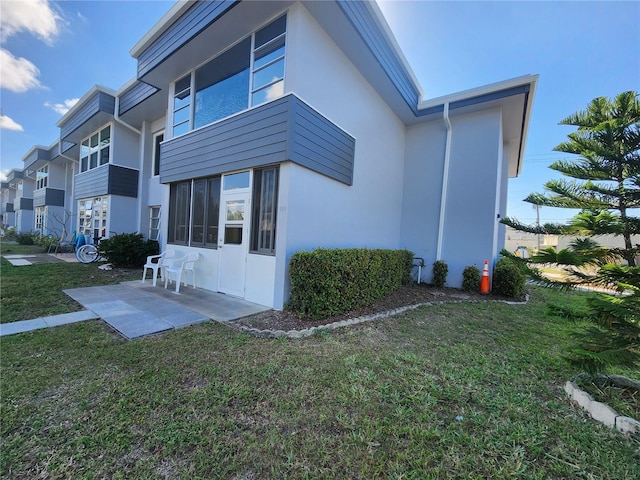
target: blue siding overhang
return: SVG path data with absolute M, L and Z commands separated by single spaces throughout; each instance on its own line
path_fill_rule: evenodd
M 167 141 L 161 143 L 160 166 L 160 182 L 167 183 L 220 174 L 236 170 L 290 161 L 348 185 L 352 185 L 355 147 L 355 139 L 294 95 L 291 94 Z
M 114 195 L 130 197 L 137 197 L 139 172 L 137 169 L 133 169 L 112 164 L 106 164 L 88 171 L 77 174 L 74 179 L 74 195 L 75 199 L 88 198 L 103 195 Z
M 72 109 L 73 113 L 70 112 L 64 116 L 62 120 L 57 124 L 60 129 L 60 137 L 63 142 L 81 143 L 82 139 L 90 134 L 112 119 L 115 111 L 115 96 L 100 90 L 97 90 L 86 99 L 80 107 Z
M 237 4 L 237 0 L 211 0 L 203 2 L 196 2 L 184 13 L 149 46 L 138 57 L 138 78 L 141 79 L 152 70 L 164 61 Z
M 14 213 L 15 211 L 14 207 L 14 203 L 10 202 L 9 202 L 5 204 L 5 212 L 10 213 Z
M 159 91 L 159 89 L 143 82 L 138 81 L 134 86 L 119 96 L 119 115 L 122 115 L 129 111 L 146 100 Z
M 9 182 L 10 186 L 13 186 L 15 180 L 21 179 L 25 176 L 23 170 L 13 169 L 7 175 L 7 181 Z
M 25 169 L 34 169 L 39 168 L 45 163 L 50 160 L 50 152 L 46 147 L 36 146 L 31 149 L 23 158 L 24 166 Z
M 395 50 L 390 44 L 377 20 L 371 10 L 368 2 L 360 0 L 338 0 L 338 4 L 373 55 L 411 110 L 417 115 L 417 105 L 420 97 L 420 93 L 409 73 Z
M 34 207 L 47 206 L 64 206 L 65 191 L 61 189 L 56 189 L 46 187 L 48 188 L 39 189 L 34 192 L 33 197 L 33 203 Z

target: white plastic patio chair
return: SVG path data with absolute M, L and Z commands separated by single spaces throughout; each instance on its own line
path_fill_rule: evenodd
M 185 275 L 184 285 L 187 287 L 186 274 L 190 272 L 193 287 L 195 290 L 195 276 L 194 269 L 195 263 L 199 258 L 199 253 L 190 253 L 185 257 L 177 260 L 173 260 L 170 265 L 165 265 L 163 269 L 163 274 L 165 282 L 165 288 L 167 288 L 168 283 L 172 281 L 176 281 L 175 293 L 179 293 L 179 291 L 183 275 Z
M 152 270 L 152 286 L 156 287 L 159 270 L 161 278 L 165 277 L 164 268 L 176 258 L 176 251 L 172 250 L 168 250 L 158 255 L 148 256 L 143 270 L 142 283 L 144 283 L 146 278 L 147 270 Z

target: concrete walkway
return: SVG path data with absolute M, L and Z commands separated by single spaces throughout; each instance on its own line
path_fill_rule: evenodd
M 184 286 L 178 294 L 160 286 L 152 287 L 149 282 L 132 281 L 119 284 L 66 290 L 64 292 L 88 310 L 79 312 L 11 323 L 0 324 L 0 336 L 20 333 L 32 330 L 71 323 L 89 319 L 100 318 L 125 337 L 131 339 L 153 334 L 210 320 L 230 321 L 267 310 L 267 307 L 218 293 Z

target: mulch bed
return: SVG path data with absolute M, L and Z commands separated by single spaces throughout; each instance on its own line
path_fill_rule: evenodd
M 313 319 L 301 317 L 290 311 L 286 310 L 279 311 L 271 310 L 234 321 L 234 324 L 262 330 L 281 330 L 286 331 L 307 329 L 314 327 L 395 309 L 401 307 L 433 302 L 464 301 L 515 300 L 492 295 L 486 295 L 449 288 L 438 289 L 427 284 L 414 284 L 404 286 L 396 292 L 370 306 L 364 307 L 335 316 L 321 319 Z

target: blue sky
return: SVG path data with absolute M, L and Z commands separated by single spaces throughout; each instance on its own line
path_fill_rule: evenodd
M 379 4 L 428 99 L 528 74 L 540 74 L 531 120 L 522 174 L 519 178 L 510 180 L 508 214 L 526 222 L 535 222 L 535 211 L 520 199 L 535 191 L 542 191 L 545 180 L 560 177 L 547 167 L 553 161 L 567 156 L 553 152 L 553 147 L 566 139 L 572 128 L 557 125 L 560 120 L 586 106 L 596 96 L 612 97 L 625 90 L 640 90 L 640 2 L 588 1 L 550 1 L 528 2 L 504 1 L 423 1 L 384 0 Z M 60 133 L 55 125 L 63 112 L 96 83 L 116 90 L 135 75 L 136 64 L 129 54 L 131 48 L 174 3 L 160 0 L 90 1 L 1 0 L 0 4 L 1 34 L 0 93 L 0 170 L 22 167 L 22 157 L 36 144 L 51 145 Z M 560 221 L 570 216 L 570 212 L 561 209 L 541 208 L 541 221 Z

